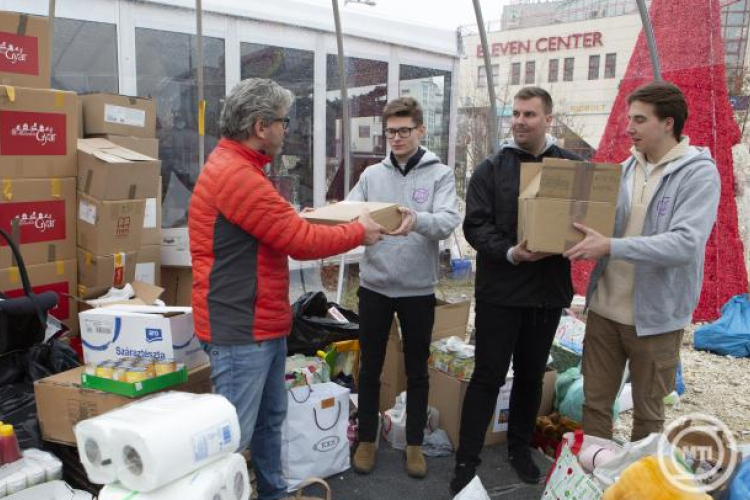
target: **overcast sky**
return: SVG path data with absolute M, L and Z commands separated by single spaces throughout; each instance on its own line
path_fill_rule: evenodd
M 375 0 L 376 6 L 361 5 L 349 2 L 344 8 L 348 11 L 354 11 L 386 17 L 410 19 L 414 22 L 451 29 L 455 29 L 460 25 L 476 23 L 472 0 Z M 509 3 L 509 0 L 481 0 L 484 21 L 499 20 L 501 15 L 503 5 Z M 309 3 L 324 4 L 331 5 L 331 0 L 300 0 Z M 345 0 L 340 0 L 342 6 Z

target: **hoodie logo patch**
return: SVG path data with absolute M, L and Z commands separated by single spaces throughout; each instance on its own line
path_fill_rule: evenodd
M 429 198 L 429 190 L 426 188 L 419 188 L 413 191 L 413 200 L 417 203 L 421 204 L 426 202 Z
M 666 197 L 666 196 L 661 198 L 657 205 L 657 214 L 660 216 L 664 216 L 668 213 L 671 202 L 671 197 Z

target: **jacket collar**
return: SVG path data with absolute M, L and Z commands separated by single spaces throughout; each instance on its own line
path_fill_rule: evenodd
M 229 139 L 222 138 L 217 145 L 217 148 L 223 148 L 231 151 L 245 159 L 253 166 L 261 170 L 262 170 L 264 166 L 272 161 L 272 158 L 259 151 L 250 148 L 237 141 Z

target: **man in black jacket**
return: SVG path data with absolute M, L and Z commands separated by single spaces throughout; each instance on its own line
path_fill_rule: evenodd
M 538 483 L 542 474 L 532 459 L 529 446 L 541 398 L 543 378 L 551 345 L 563 308 L 569 307 L 573 294 L 569 261 L 560 255 L 541 254 L 528 251 L 525 242 L 517 241 L 518 198 L 521 163 L 542 161 L 544 157 L 579 159 L 576 155 L 557 146 L 553 137 L 545 134 L 552 121 L 552 99 L 548 92 L 538 87 L 525 87 L 515 95 L 511 123 L 513 139 L 503 143 L 497 153 L 490 156 L 475 168 L 468 188 L 466 213 L 463 228 L 466 239 L 477 250 L 476 297 L 476 366 L 464 400 L 455 472 L 450 487 L 453 494 L 461 490 L 475 475 L 487 428 L 492 418 L 500 388 L 504 384 L 512 359 L 513 363 L 513 385 L 511 390 L 508 441 L 509 461 L 523 482 Z

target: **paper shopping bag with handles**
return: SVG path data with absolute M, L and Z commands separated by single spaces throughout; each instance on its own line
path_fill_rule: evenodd
M 331 382 L 293 388 L 288 391 L 288 412 L 282 431 L 282 465 L 289 492 L 296 490 L 310 477 L 326 478 L 344 471 L 350 467 L 350 452 L 347 431 L 349 419 L 349 390 Z

